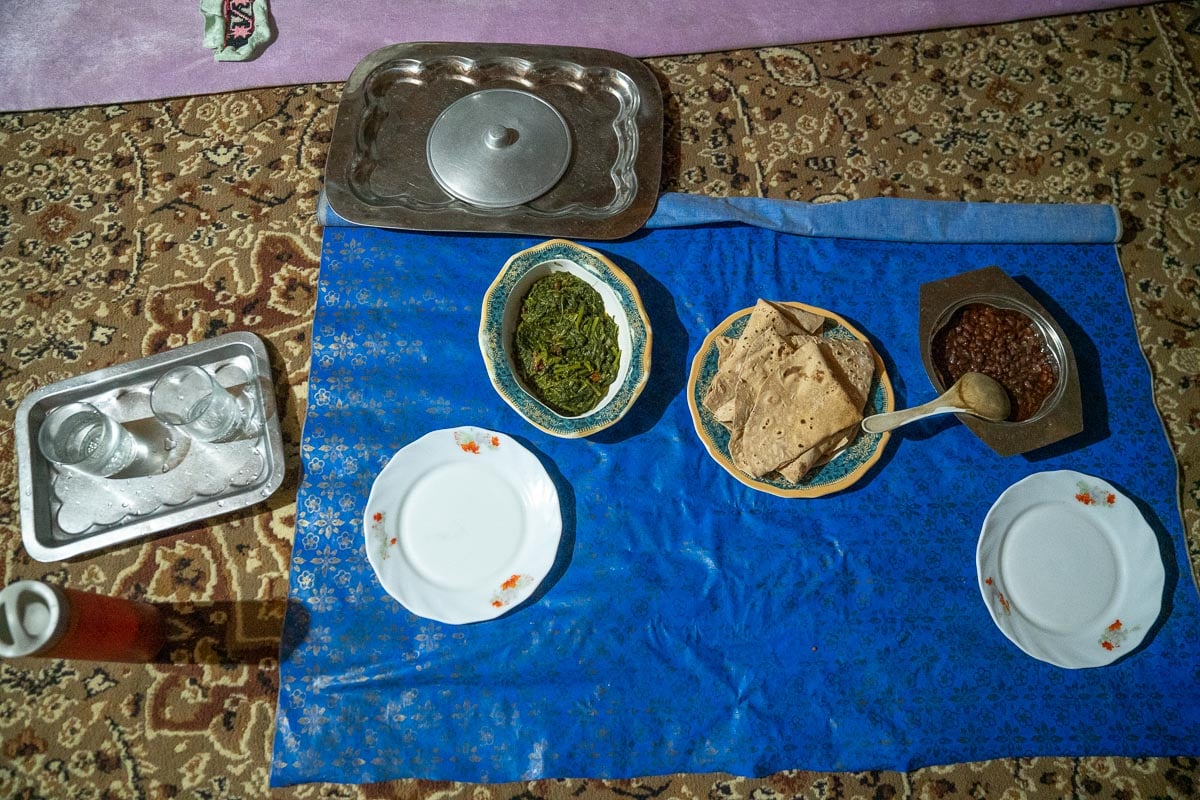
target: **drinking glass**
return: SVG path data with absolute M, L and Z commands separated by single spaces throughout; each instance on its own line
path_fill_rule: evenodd
M 204 442 L 224 442 L 237 438 L 248 430 L 249 416 L 236 397 L 219 384 L 206 370 L 197 366 L 186 365 L 173 368 L 158 379 L 151 389 L 150 402 L 152 411 L 159 420 L 182 431 L 193 438 Z
M 41 453 L 54 464 L 101 477 L 111 476 L 129 467 L 143 449 L 135 437 L 117 421 L 87 402 L 73 402 L 53 409 L 44 420 L 38 434 L 38 443 Z

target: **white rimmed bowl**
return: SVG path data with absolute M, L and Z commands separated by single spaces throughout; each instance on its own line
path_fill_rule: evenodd
M 646 384 L 650 371 L 652 334 L 648 318 L 635 285 L 625 273 L 600 253 L 567 240 L 555 239 L 517 253 L 510 258 L 484 295 L 479 332 L 479 344 L 492 383 L 498 394 L 518 413 L 537 428 L 561 438 L 576 438 L 588 436 L 614 424 L 628 412 Z M 533 282 L 555 272 L 568 272 L 585 281 L 600 294 L 606 311 L 617 324 L 620 358 L 617 375 L 605 396 L 595 408 L 581 416 L 564 416 L 542 403 L 521 379 L 516 364 L 513 341 L 522 302 Z

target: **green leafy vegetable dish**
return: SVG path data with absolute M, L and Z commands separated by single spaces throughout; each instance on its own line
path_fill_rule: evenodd
M 557 413 L 567 416 L 578 416 L 593 410 L 604 397 L 617 374 L 620 358 L 617 323 L 606 313 L 601 295 L 583 280 L 567 272 L 556 272 L 534 281 L 523 301 L 514 337 L 517 365 L 521 378 L 538 399 Z

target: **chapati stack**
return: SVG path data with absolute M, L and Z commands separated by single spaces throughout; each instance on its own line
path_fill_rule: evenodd
M 832 459 L 856 438 L 874 375 L 875 359 L 868 343 L 855 339 L 822 337 L 826 318 L 795 306 L 759 299 L 740 337 L 722 337 L 717 340 L 718 368 L 702 404 L 730 431 L 729 455 L 735 467 L 758 479 L 775 472 L 791 483 L 800 483 L 813 468 Z

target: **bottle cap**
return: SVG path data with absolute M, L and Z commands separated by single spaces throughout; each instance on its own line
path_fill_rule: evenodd
M 0 657 L 10 658 L 37 654 L 53 645 L 64 632 L 67 621 L 64 599 L 52 586 L 35 580 L 19 580 L 5 587 L 0 593 Z

